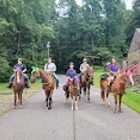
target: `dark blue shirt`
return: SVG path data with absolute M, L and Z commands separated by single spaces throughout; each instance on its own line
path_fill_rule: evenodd
M 22 69 L 20 70 L 22 71 L 27 68 L 26 67 L 24 64 L 16 64 L 15 66 L 14 64 L 14 69 L 18 68 Z
M 67 70 L 66 76 L 70 76 L 68 77 L 73 78 L 76 76 L 76 70 L 72 69 L 68 69 L 70 70 Z

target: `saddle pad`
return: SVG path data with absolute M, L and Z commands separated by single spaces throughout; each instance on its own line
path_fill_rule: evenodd
M 106 80 L 109 76 L 110 75 L 104 74 L 99 77 L 103 80 Z

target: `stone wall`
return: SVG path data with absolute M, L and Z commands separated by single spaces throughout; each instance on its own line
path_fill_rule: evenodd
M 139 63 L 140 61 L 140 50 L 136 50 L 136 51 L 128 53 L 128 65 L 132 64 L 133 63 Z

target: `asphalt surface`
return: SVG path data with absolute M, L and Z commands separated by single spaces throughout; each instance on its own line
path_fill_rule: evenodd
M 100 91 L 97 87 L 92 87 L 91 92 L 91 103 L 88 103 L 83 97 L 78 105 L 79 107 L 79 111 L 74 111 L 74 112 L 70 110 L 71 106 L 70 101 L 65 105 L 65 97 L 62 88 L 55 90 L 53 97 L 53 109 L 48 111 L 45 110 L 45 97 L 43 91 L 36 94 L 24 102 L 24 109 L 18 109 L 11 110 L 0 118 L 0 140 L 140 140 L 140 115 L 135 112 L 124 105 L 122 105 L 122 109 L 123 113 L 118 114 L 114 114 L 113 109 L 114 105 L 113 103 L 113 99 L 111 96 L 111 107 L 103 106 L 101 104 Z M 66 76 L 59 76 L 61 82 L 60 87 L 66 82 Z

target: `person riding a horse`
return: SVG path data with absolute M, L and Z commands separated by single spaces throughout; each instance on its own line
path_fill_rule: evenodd
M 14 68 L 13 71 L 16 72 L 16 68 L 19 67 L 21 70 L 24 76 L 25 82 L 25 86 L 26 88 L 30 88 L 29 83 L 28 85 L 29 81 L 29 78 L 25 73 L 27 70 L 26 66 L 22 63 L 22 58 L 20 58 L 19 57 L 18 62 L 15 66 L 14 64 Z M 15 73 L 10 77 L 9 82 L 9 86 L 8 84 L 7 88 L 11 88 L 12 86 L 12 82 L 15 75 Z
M 68 82 L 67 80 L 66 86 L 65 84 L 63 88 L 64 90 L 64 91 L 68 92 L 69 90 L 69 85 L 71 85 L 73 81 L 73 79 L 77 77 L 76 75 L 77 74 L 75 69 L 74 71 L 74 64 L 75 63 L 71 62 L 69 64 L 69 69 L 67 71 L 66 75 L 68 78 Z
M 83 62 L 80 66 L 80 72 L 81 72 L 79 76 L 79 80 L 81 80 L 81 78 L 84 73 L 87 69 L 88 66 L 89 68 L 89 64 L 87 63 L 87 59 L 85 58 L 84 57 Z
M 46 73 L 52 73 L 52 74 L 54 77 L 56 81 L 56 88 L 60 87 L 59 86 L 59 79 L 55 72 L 56 71 L 56 67 L 55 63 L 52 63 L 52 58 L 48 58 L 48 63 L 46 63 L 44 67 L 44 71 L 46 71 Z
M 83 62 L 80 66 L 80 73 L 78 77 L 81 82 L 82 75 L 83 75 L 86 70 L 87 72 L 87 68 L 91 66 L 87 63 L 87 59 L 85 58 L 84 57 Z M 91 81 L 91 85 L 93 85 L 93 81 Z
M 120 71 L 120 67 L 117 63 L 117 61 L 113 58 L 112 58 L 109 68 L 110 76 L 108 78 L 108 85 L 110 90 L 111 83 L 115 80 L 115 79 L 117 75 Z

